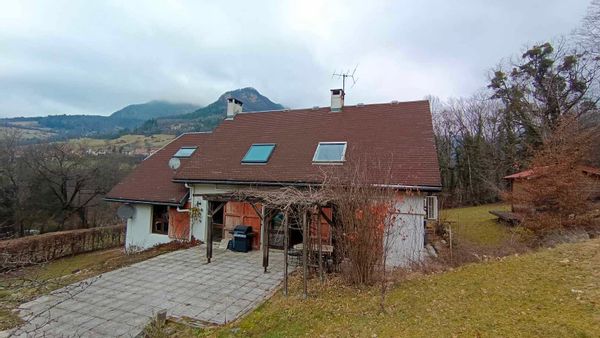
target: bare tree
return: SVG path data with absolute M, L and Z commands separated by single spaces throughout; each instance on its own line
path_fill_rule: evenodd
M 512 166 L 517 157 L 512 130 L 505 128 L 499 115 L 500 107 L 498 100 L 489 100 L 489 92 L 482 92 L 469 98 L 451 99 L 446 102 L 435 100 L 436 104 L 432 104 L 433 122 L 442 180 L 447 203 L 452 205 L 485 203 L 497 201 L 499 193 L 503 186 L 502 177 L 506 175 L 513 170 Z
M 45 202 L 52 203 L 48 209 L 56 208 L 56 215 L 62 228 L 71 216 L 77 215 L 82 226 L 87 226 L 86 209 L 90 203 L 100 195 L 106 192 L 108 188 L 97 179 L 103 174 L 108 174 L 100 171 L 100 163 L 93 158 L 87 157 L 80 151 L 65 143 L 53 143 L 45 145 L 39 145 L 29 148 L 26 161 L 27 165 L 35 174 L 42 188 L 46 189 L 54 198 Z
M 307 266 L 312 257 L 320 258 L 322 245 L 319 226 L 323 207 L 333 208 L 332 230 L 336 262 L 339 266 L 338 270 L 347 282 L 352 285 L 371 285 L 380 281 L 381 291 L 381 308 L 383 312 L 388 286 L 388 256 L 396 242 L 401 226 L 399 204 L 403 202 L 401 197 L 411 192 L 402 192 L 390 187 L 391 175 L 389 161 L 368 161 L 364 159 L 348 159 L 343 166 L 323 169 L 321 184 L 305 188 L 291 187 L 270 190 L 250 189 L 237 192 L 239 199 L 255 199 L 265 206 L 282 210 L 287 217 L 289 213 L 296 213 L 299 219 L 304 219 L 302 231 L 304 236 L 303 255 L 304 282 L 306 295 Z M 306 214 L 311 224 L 316 224 L 316 242 L 310 226 L 307 227 Z M 373 174 L 386 179 L 373 182 Z M 322 262 L 318 261 L 316 265 L 322 273 Z
M 554 133 L 545 138 L 542 147 L 535 152 L 532 162 L 532 173 L 530 179 L 519 182 L 519 189 L 514 188 L 510 196 L 513 203 L 521 206 L 526 211 L 524 225 L 542 237 L 549 233 L 571 228 L 592 226 L 591 220 L 588 216 L 591 206 L 590 193 L 595 190 L 591 185 L 598 184 L 596 180 L 588 176 L 582 166 L 586 164 L 594 137 L 599 133 L 600 129 L 596 128 L 591 129 L 582 127 L 573 116 L 562 118 Z
M 583 20 L 581 27 L 575 31 L 575 37 L 583 48 L 585 50 L 597 56 L 600 56 L 600 0 L 593 0 L 589 6 L 587 13 Z
M 13 226 L 13 233 L 23 237 L 25 228 L 24 224 L 27 213 L 25 206 L 29 197 L 30 192 L 28 184 L 28 173 L 21 159 L 22 155 L 22 132 L 16 128 L 8 129 L 0 134 L 0 189 L 2 193 L 0 197 L 0 215 L 3 217 L 0 221 L 0 228 Z
M 584 51 L 579 51 L 563 40 L 558 42 L 553 45 L 548 42 L 534 46 L 524 52 L 519 60 L 511 62 L 508 66 L 509 70 L 500 67 L 495 71 L 488 87 L 493 91 L 493 98 L 500 100 L 504 106 L 502 112 L 506 120 L 511 124 L 519 128 L 519 136 L 525 140 L 525 145 L 534 148 L 540 146 L 544 138 L 551 134 L 562 116 L 571 115 L 579 118 L 596 110 L 596 105 L 600 99 L 593 90 L 598 77 L 599 65 L 596 59 Z

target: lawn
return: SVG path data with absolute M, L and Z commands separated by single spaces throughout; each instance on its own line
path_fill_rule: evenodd
M 600 328 L 600 238 L 581 243 L 569 244 L 524 255 L 512 256 L 494 261 L 467 265 L 444 273 L 414 276 L 394 287 L 389 294 L 385 315 L 379 311 L 377 287 L 359 290 L 334 283 L 323 288 L 316 282 L 311 283 L 309 300 L 301 300 L 300 283 L 296 279 L 289 299 L 278 293 L 265 304 L 242 320 L 214 330 L 200 331 L 183 330 L 181 335 L 259 337 L 330 336 L 395 337 L 452 337 L 456 336 L 507 337 L 597 337 Z
M 505 241 L 510 238 L 511 233 L 510 228 L 503 224 L 496 221 L 497 217 L 489 213 L 490 210 L 500 210 L 509 211 L 511 206 L 504 204 L 489 204 L 479 206 L 458 208 L 442 210 L 440 216 L 441 220 L 449 221 L 452 226 L 453 233 L 460 239 L 467 240 L 478 245 L 491 246 L 501 245 Z
M 563 337 L 597 337 L 600 328 L 600 239 L 571 244 L 464 265 L 448 271 L 428 274 L 415 273 L 393 286 L 388 295 L 384 313 L 380 312 L 378 287 L 358 289 L 346 286 L 333 277 L 322 286 L 315 278 L 309 285 L 309 299 L 303 300 L 301 296 L 301 282 L 298 276 L 292 278 L 290 296 L 286 298 L 280 291 L 259 308 L 240 320 L 218 328 L 208 329 L 193 329 L 177 324 L 169 324 L 170 334 L 182 337 L 192 336 L 229 337 L 291 337 L 308 336 L 333 337 L 342 336 L 379 337 L 476 337 L 538 337 L 542 336 Z M 496 204 L 483 206 L 445 210 L 441 216 L 453 222 L 455 233 L 461 240 L 467 240 L 484 247 L 502 246 L 511 235 L 511 229 L 497 223 L 488 211 L 494 209 L 508 209 L 507 205 Z
M 9 274 L 0 274 L 0 330 L 11 328 L 19 324 L 21 319 L 11 310 L 16 308 L 21 304 L 69 284 L 73 283 L 128 265 L 174 250 L 176 246 L 163 246 L 135 254 L 125 254 L 122 248 L 118 248 L 81 254 L 56 260 L 48 263 L 27 267 Z

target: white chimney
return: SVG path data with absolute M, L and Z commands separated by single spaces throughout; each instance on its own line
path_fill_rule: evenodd
M 331 111 L 334 112 L 338 112 L 342 110 L 344 103 L 344 97 L 345 93 L 344 93 L 343 89 L 331 89 Z
M 242 102 L 234 98 L 227 98 L 227 105 L 226 118 L 229 119 L 233 119 L 235 115 L 236 115 L 241 112 L 242 112 L 242 108 L 243 104 Z

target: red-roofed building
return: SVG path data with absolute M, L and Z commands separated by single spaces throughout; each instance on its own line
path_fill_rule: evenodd
M 538 167 L 529 169 L 503 177 L 510 182 L 509 190 L 511 194 L 517 194 L 524 191 L 524 182 L 537 179 L 539 177 L 547 173 L 551 167 L 546 166 L 544 167 Z M 586 175 L 585 186 L 578 188 L 581 193 L 587 194 L 591 200 L 600 200 L 600 168 L 582 165 L 576 166 L 582 173 Z M 512 204 L 511 208 L 513 212 L 522 212 L 527 211 L 527 207 L 517 204 Z M 575 186 L 573 189 L 577 189 Z
M 128 221 L 127 246 L 144 248 L 180 237 L 170 235 L 175 212 L 192 214 L 192 221 L 186 218 L 187 235 L 205 242 L 228 237 L 231 229 L 238 224 L 251 225 L 255 233 L 254 248 L 264 245 L 260 219 L 256 208 L 245 202 L 231 200 L 217 208 L 211 206 L 211 196 L 230 194 L 240 189 L 251 187 L 273 188 L 287 186 L 306 187 L 321 183 L 324 168 L 334 173 L 344 167 L 347 158 L 360 158 L 368 162 L 377 162 L 381 170 L 373 169 L 369 176 L 373 184 L 382 184 L 399 191 L 399 221 L 410 225 L 397 235 L 402 238 L 391 258 L 391 264 L 419 260 L 424 243 L 424 227 L 426 216 L 437 217 L 437 201 L 434 196 L 441 190 L 441 184 L 430 110 L 428 101 L 399 102 L 349 106 L 343 106 L 343 90 L 332 90 L 332 107 L 244 113 L 240 102 L 235 99 L 228 99 L 227 118 L 211 133 L 183 135 L 145 160 L 135 171 L 108 194 L 107 200 L 127 203 L 136 211 Z M 325 241 L 332 241 L 328 225 L 324 231 Z M 198 147 L 179 157 L 176 152 Z M 214 209 L 219 209 L 209 220 L 208 213 Z M 157 219 L 157 214 L 168 215 Z M 277 241 L 270 237 L 272 246 Z M 290 238 L 291 245 L 297 240 Z M 163 227 L 166 222 L 168 230 Z

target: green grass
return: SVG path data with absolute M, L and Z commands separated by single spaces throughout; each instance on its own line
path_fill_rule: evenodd
M 162 246 L 134 254 L 125 254 L 123 249 L 119 248 L 86 253 L 59 259 L 46 264 L 42 264 L 28 267 L 10 273 L 0 274 L 0 331 L 14 327 L 20 323 L 20 319 L 12 310 L 16 308 L 21 304 L 69 284 L 73 283 L 128 265 L 177 249 L 177 246 Z
M 542 336 L 563 337 L 597 337 L 600 327 L 600 238 L 585 242 L 562 245 L 556 248 L 492 259 L 484 262 L 468 264 L 445 272 L 425 274 L 415 273 L 400 281 L 389 291 L 384 314 L 380 310 L 379 288 L 375 287 L 357 289 L 343 285 L 334 277 L 323 286 L 314 278 L 309 285 L 309 300 L 302 299 L 300 277 L 293 277 L 291 284 L 291 294 L 287 298 L 279 292 L 259 308 L 240 320 L 218 328 L 201 330 L 193 329 L 177 324 L 170 325 L 179 337 L 195 336 L 238 337 L 295 337 L 304 336 L 335 337 L 339 336 L 380 337 L 538 337 Z M 496 204 L 444 210 L 441 216 L 452 222 L 458 243 L 469 241 L 477 245 L 469 248 L 485 249 L 503 247 L 511 235 L 511 229 L 497 222 L 488 210 L 509 210 L 507 205 Z
M 56 134 L 52 132 L 39 129 L 30 129 L 11 127 L 0 126 L 0 136 L 6 133 L 11 132 L 16 130 L 20 133 L 20 137 L 27 140 L 32 139 L 46 139 L 55 135 Z
M 115 139 L 103 139 L 83 138 L 73 139 L 69 141 L 71 144 L 84 145 L 91 149 L 103 149 L 115 146 L 126 146 L 132 148 L 143 148 L 147 147 L 154 148 L 160 148 L 175 138 L 175 135 L 159 134 L 149 136 L 128 134 Z
M 600 329 L 600 238 L 576 244 L 569 244 L 524 255 L 508 257 L 494 261 L 467 265 L 444 273 L 414 276 L 396 286 L 390 291 L 386 306 L 386 314 L 379 311 L 378 288 L 355 289 L 335 283 L 322 288 L 315 280 L 311 284 L 309 300 L 301 300 L 301 290 L 299 280 L 294 281 L 290 297 L 286 298 L 279 292 L 265 304 L 242 320 L 214 330 L 200 331 L 185 330 L 179 335 L 261 337 L 335 336 L 386 337 L 477 337 L 597 337 Z
M 493 246 L 500 245 L 510 237 L 510 228 L 496 221 L 497 217 L 490 214 L 489 210 L 502 210 L 506 211 L 510 210 L 510 206 L 505 204 L 490 204 L 478 206 L 457 208 L 442 210 L 440 215 L 442 220 L 450 221 L 455 235 L 460 239 L 467 240 L 475 244 L 487 246 Z

